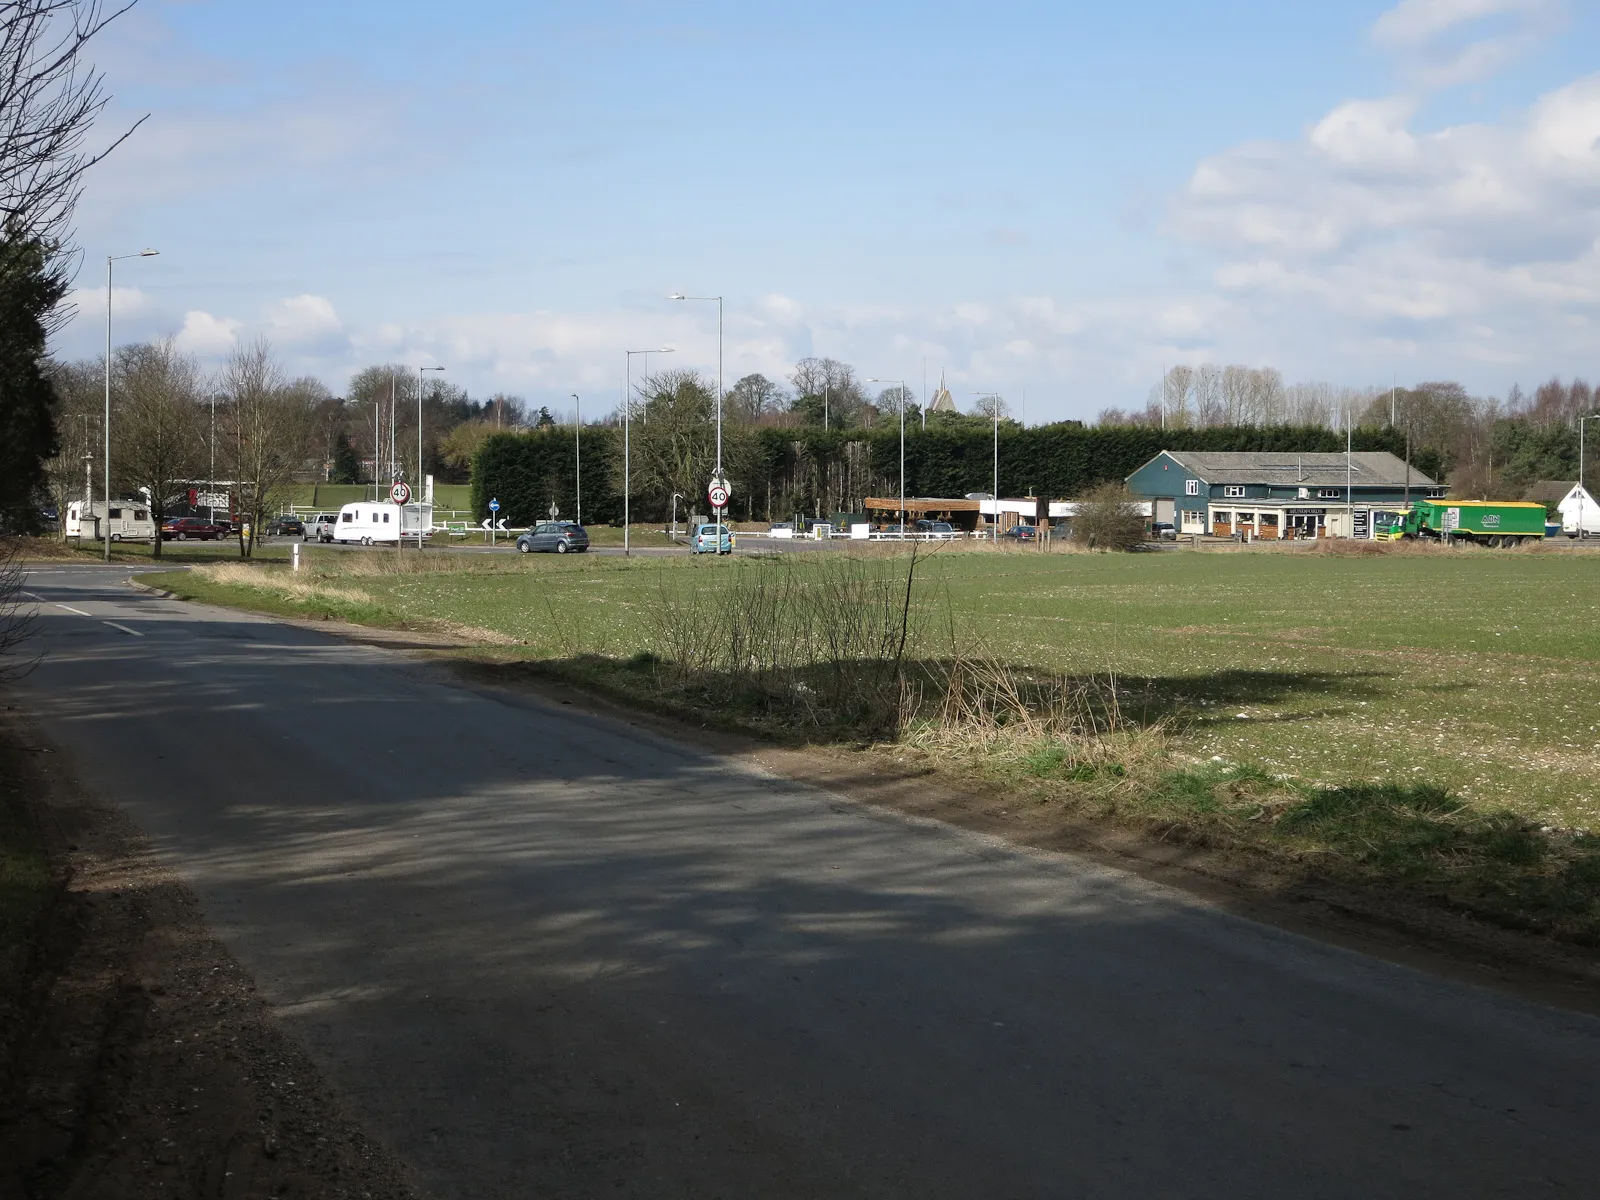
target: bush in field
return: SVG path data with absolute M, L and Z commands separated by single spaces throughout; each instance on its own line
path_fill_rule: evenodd
M 1107 483 L 1090 491 L 1079 500 L 1073 523 L 1073 539 L 1093 549 L 1127 550 L 1139 545 L 1145 538 L 1146 520 L 1135 497 L 1121 483 Z

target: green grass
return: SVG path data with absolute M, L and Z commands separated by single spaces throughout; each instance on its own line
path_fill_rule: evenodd
M 291 485 L 287 502 L 298 507 L 314 507 L 335 510 L 341 505 L 371 499 L 373 494 L 372 485 L 317 484 L 308 483 Z M 465 511 L 470 509 L 470 485 L 435 483 L 435 504 L 438 509 L 452 509 Z

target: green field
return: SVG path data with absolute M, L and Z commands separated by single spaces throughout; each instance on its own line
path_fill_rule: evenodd
M 372 499 L 373 485 L 315 484 L 294 484 L 290 489 L 288 503 L 298 508 L 312 507 L 333 510 L 344 504 Z M 437 509 L 466 511 L 470 509 L 470 485 L 435 483 L 435 505 Z
M 943 630 L 947 603 L 960 639 L 1022 665 L 1079 674 L 1114 672 L 1143 717 L 1167 719 L 1182 758 L 1254 763 L 1271 772 L 1329 786 L 1362 781 L 1426 782 L 1446 787 L 1474 805 L 1505 806 L 1558 826 L 1600 830 L 1600 557 L 1585 554 L 1454 552 L 1347 557 L 1309 553 L 1044 554 L 967 552 L 938 555 L 923 565 L 920 604 Z M 320 552 L 319 569 L 298 579 L 294 593 L 191 579 L 172 583 L 188 594 L 292 612 L 324 612 L 371 623 L 479 628 L 520 644 L 511 652 L 537 659 L 591 654 L 623 659 L 651 648 L 650 615 L 666 595 L 716 587 L 735 573 L 789 569 L 773 559 L 433 558 L 438 570 L 420 574 L 370 573 L 377 559 Z M 287 583 L 287 571 L 262 568 Z

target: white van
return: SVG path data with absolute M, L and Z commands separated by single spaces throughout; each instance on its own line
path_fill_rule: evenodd
M 420 519 L 426 538 L 431 536 L 432 504 L 400 506 L 385 502 L 361 501 L 342 506 L 333 529 L 333 541 L 341 543 L 357 543 L 365 545 L 398 543 L 402 537 L 414 541 Z
M 108 520 L 110 541 L 155 541 L 156 527 L 147 505 L 141 501 L 113 501 L 109 507 L 108 519 L 106 502 L 97 501 L 89 505 L 82 501 L 73 501 L 68 504 L 64 524 L 64 532 L 67 537 L 87 538 L 98 541 L 106 537 L 106 527 L 101 523 Z

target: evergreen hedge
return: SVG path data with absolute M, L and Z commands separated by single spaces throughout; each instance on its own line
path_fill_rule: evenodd
M 1102 483 L 1119 482 L 1162 450 L 1223 451 L 1339 452 L 1346 446 L 1343 433 L 1320 426 L 1226 427 L 1170 430 L 1142 427 L 1084 427 L 1075 421 L 1028 428 L 1003 422 L 999 438 L 1001 493 L 1011 496 L 1031 494 L 1050 499 L 1076 499 Z M 899 427 L 869 431 L 765 428 L 739 431 L 739 454 L 729 456 L 735 490 L 735 518 L 811 509 L 820 498 L 828 508 L 839 502 L 899 492 Z M 481 520 L 491 497 L 498 497 L 509 526 L 545 519 L 552 498 L 565 518 L 575 514 L 572 429 L 562 428 L 491 435 L 473 460 L 472 503 Z M 967 422 L 906 430 L 906 494 L 953 497 L 992 489 L 994 433 L 989 425 Z M 591 523 L 621 520 L 621 432 L 594 425 L 582 433 L 584 518 Z M 1404 452 L 1404 433 L 1387 427 L 1354 430 L 1353 449 Z M 850 476 L 849 496 L 838 495 L 841 466 L 853 446 L 865 448 L 866 470 Z M 637 494 L 632 502 L 635 519 L 665 517 L 669 497 Z M 1419 471 L 1438 479 L 1440 455 L 1432 449 L 1413 447 L 1413 463 Z M 818 480 L 834 480 L 823 495 Z

